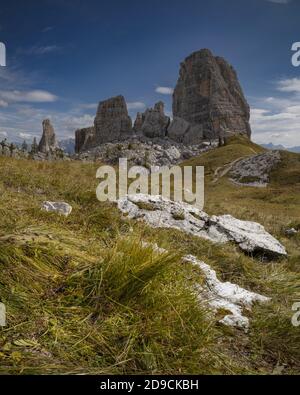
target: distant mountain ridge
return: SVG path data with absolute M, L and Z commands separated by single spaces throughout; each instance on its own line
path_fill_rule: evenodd
M 300 153 L 300 146 L 296 146 L 288 148 L 283 146 L 284 145 L 274 145 L 273 143 L 270 143 L 266 144 L 261 144 L 262 147 L 273 150 L 283 150 L 296 153 Z
M 61 148 L 67 153 L 70 155 L 73 155 L 75 152 L 75 139 L 73 138 L 69 138 L 67 139 L 61 140 L 58 142 L 60 147 Z
M 59 147 L 63 149 L 64 151 L 70 155 L 73 155 L 75 152 L 75 139 L 71 138 L 67 138 L 69 139 L 64 139 L 59 141 L 58 143 Z M 22 142 L 16 141 L 15 141 L 11 143 L 14 144 L 17 148 L 21 148 L 22 146 Z M 28 142 L 28 150 L 30 150 L 31 146 L 31 142 Z

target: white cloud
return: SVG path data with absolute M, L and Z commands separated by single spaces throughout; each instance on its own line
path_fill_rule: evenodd
M 300 78 L 292 78 L 290 79 L 283 79 L 277 82 L 277 90 L 281 91 L 282 92 L 292 92 L 290 93 L 296 92 L 300 93 Z
M 8 105 L 9 104 L 5 101 L 1 99 L 0 100 L 0 107 L 7 107 Z
M 9 103 L 24 102 L 41 103 L 52 102 L 57 101 L 58 97 L 51 93 L 43 90 L 21 91 L 13 90 L 15 91 L 0 91 L 0 96 L 1 100 L 2 100 Z
M 166 87 L 158 86 L 157 88 L 156 86 L 155 92 L 160 94 L 167 95 L 172 95 L 174 91 L 174 89 L 170 87 Z
M 264 109 L 252 108 L 251 111 L 251 115 L 252 119 L 257 120 L 259 119 L 265 115 L 269 113 L 269 111 Z
M 18 72 L 10 70 L 8 67 L 0 67 L 0 74 L 1 84 L 3 87 L 3 83 L 10 84 L 16 84 L 14 83 L 21 81 L 19 80 L 24 80 L 24 78 L 21 72 Z
M 31 134 L 27 133 L 20 132 L 19 135 L 20 138 L 27 140 L 31 140 L 33 137 Z
M 86 114 L 85 113 L 79 114 L 77 106 L 67 111 L 63 111 L 51 110 L 43 108 L 38 108 L 29 104 L 16 103 L 6 109 L 0 110 L 0 131 L 4 131 L 7 132 L 7 137 L 9 141 L 16 142 L 22 142 L 28 135 L 28 141 L 34 137 L 35 137 L 39 140 L 42 134 L 42 121 L 47 118 L 49 118 L 54 127 L 55 132 L 59 140 L 71 137 L 71 138 L 75 138 L 75 130 L 80 128 L 93 126 L 94 120 L 94 115 Z
M 129 102 L 128 104 L 127 102 L 127 106 L 128 110 L 141 110 L 145 108 L 146 107 L 145 103 L 141 102 Z
M 275 108 L 274 110 L 270 109 L 255 108 L 251 109 L 251 125 L 253 133 L 252 138 L 258 143 L 263 143 L 276 142 L 276 144 L 281 144 L 287 147 L 300 145 L 300 111 L 295 111 L 297 106 L 283 107 L 280 109 Z M 300 107 L 300 101 L 298 106 Z
M 292 102 L 290 98 L 276 97 L 269 97 L 261 99 L 261 105 L 266 106 L 271 109 L 277 109 L 279 110 L 283 108 L 288 107 L 291 105 L 293 105 L 293 100 Z
M 253 139 L 258 143 L 268 143 L 272 142 L 278 144 L 288 147 L 296 146 L 300 146 L 300 79 L 296 78 L 285 78 L 274 82 L 275 92 L 274 96 L 255 98 L 251 98 L 251 125 L 253 133 Z
M 94 122 L 94 116 L 88 115 L 90 114 L 85 114 L 81 116 L 74 116 L 66 114 L 67 115 L 58 114 L 54 114 L 51 118 L 56 125 L 60 125 L 60 129 L 63 131 L 71 132 L 75 132 L 76 129 L 93 126 Z
M 3 131 L 0 131 L 0 136 L 8 137 L 7 136 L 7 132 Z

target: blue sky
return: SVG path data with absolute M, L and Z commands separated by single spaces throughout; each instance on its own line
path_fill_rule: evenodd
M 203 48 L 209 48 L 217 55 L 225 57 L 236 69 L 252 112 L 251 121 L 254 140 L 260 143 L 271 142 L 288 146 L 300 145 L 300 69 L 291 65 L 291 45 L 300 40 L 300 0 L 153 0 L 149 1 L 141 0 L 47 0 L 11 1 L 0 0 L 0 41 L 7 46 L 7 67 L 0 67 L 0 139 L 5 136 L 12 141 L 40 137 L 42 118 L 51 118 L 59 138 L 73 137 L 76 128 L 92 125 L 98 101 L 120 94 L 124 95 L 132 116 L 160 100 L 165 101 L 167 113 L 171 113 L 171 93 L 177 81 L 180 62 L 193 51 Z

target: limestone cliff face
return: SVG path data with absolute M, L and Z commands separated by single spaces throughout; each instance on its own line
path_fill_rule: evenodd
M 109 142 L 124 140 L 132 134 L 132 121 L 128 114 L 126 102 L 123 96 L 117 96 L 104 101 L 100 102 L 98 108 L 94 123 L 94 126 L 76 130 L 75 135 L 75 152 L 77 153 L 82 152 L 87 150 Z
M 161 101 L 155 104 L 154 108 L 147 109 L 143 114 L 138 113 L 134 126 L 135 132 L 139 132 L 143 135 L 149 138 L 165 138 L 167 133 L 167 129 L 169 125 L 170 121 L 169 117 L 165 115 L 164 110 L 164 103 Z
M 126 102 L 123 96 L 119 95 L 121 96 L 114 97 L 99 103 L 98 109 L 94 123 L 95 131 L 95 145 L 102 144 L 108 142 L 114 141 L 121 140 L 127 137 L 132 134 L 132 122 L 130 116 L 129 118 Z
M 58 148 L 58 144 L 56 140 L 56 136 L 54 130 L 54 129 L 49 119 L 45 119 L 42 124 L 43 130 L 42 138 L 41 139 L 38 146 L 38 151 L 43 153 L 47 153 L 51 151 L 53 151 Z
M 87 128 L 79 129 L 75 131 L 75 152 L 78 153 L 93 147 L 95 143 L 95 128 L 93 127 L 89 127 Z
M 134 136 L 151 139 L 168 139 L 187 146 L 200 144 L 208 140 L 218 140 L 222 143 L 226 137 L 238 134 L 244 134 L 250 138 L 251 130 L 249 122 L 250 116 L 250 108 L 244 96 L 235 71 L 223 58 L 215 57 L 207 48 L 189 55 L 181 65 L 179 78 L 173 94 L 173 121 L 164 113 L 164 104 L 160 102 L 156 103 L 154 108 L 149 108 L 143 113 L 138 113 L 133 128 L 131 119 L 128 114 L 127 106 L 124 97 L 120 95 L 101 102 L 99 104 L 93 127 L 82 129 L 76 131 L 76 152 L 79 153 L 106 143 L 123 141 Z
M 234 134 L 244 134 L 250 137 L 251 131 L 249 122 L 250 116 L 250 108 L 244 96 L 235 71 L 223 58 L 215 57 L 208 49 L 204 49 L 189 55 L 181 65 L 180 74 L 173 96 L 173 112 L 174 118 L 181 118 L 193 125 L 201 125 L 203 135 L 202 138 L 209 139 L 222 137 L 228 131 Z

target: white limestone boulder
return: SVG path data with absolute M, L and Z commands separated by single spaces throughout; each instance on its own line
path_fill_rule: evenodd
M 188 233 L 206 238 L 208 238 L 205 228 L 205 224 L 209 219 L 208 215 L 192 206 L 184 203 L 171 201 L 160 196 L 155 196 L 140 194 L 130 195 L 118 200 L 118 207 L 122 213 L 126 213 L 128 218 L 142 220 L 154 228 L 173 228 Z
M 257 155 L 242 159 L 234 164 L 230 171 L 231 181 L 238 185 L 244 186 L 261 187 L 266 187 L 270 181 L 270 174 L 275 167 L 280 163 L 281 159 L 280 151 L 267 151 L 267 152 Z
M 194 284 L 193 288 L 197 293 L 200 302 L 205 303 L 209 306 L 213 313 L 217 314 L 220 310 L 225 312 L 224 317 L 219 322 L 224 325 L 241 329 L 247 332 L 250 326 L 249 318 L 245 315 L 245 311 L 250 312 L 254 303 L 265 303 L 270 302 L 271 298 L 249 291 L 237 285 L 230 282 L 223 282 L 218 279 L 215 271 L 207 264 L 192 255 L 187 255 L 182 258 L 184 262 L 188 262 L 200 269 L 204 276 L 205 280 L 204 284 Z M 142 242 L 142 245 L 145 249 L 151 247 L 155 253 L 162 254 L 169 253 L 166 249 L 158 247 L 157 243 L 153 244 L 146 242 Z
M 224 235 L 228 240 L 237 243 L 242 250 L 249 253 L 253 253 L 260 252 L 269 255 L 280 255 L 284 256 L 287 255 L 286 251 L 282 244 L 267 232 L 263 226 L 256 222 L 244 221 L 239 220 L 229 215 L 224 215 L 222 216 L 212 216 L 210 219 L 210 231 L 214 230 L 214 231 Z
M 283 245 L 266 231 L 264 227 L 258 223 L 239 220 L 229 215 L 217 216 L 210 217 L 202 211 L 188 204 L 180 202 L 175 202 L 160 196 L 155 196 L 139 194 L 124 197 L 118 201 L 118 208 L 131 219 L 141 220 L 155 228 L 173 228 L 195 236 L 209 240 L 215 243 L 235 242 L 242 250 L 248 253 L 257 253 L 269 256 L 286 256 L 287 254 Z
M 223 310 L 228 311 L 229 314 L 225 315 L 219 322 L 227 326 L 240 328 L 246 331 L 248 330 L 250 325 L 249 318 L 242 313 L 245 311 L 250 311 L 254 303 L 265 303 L 270 301 L 271 299 L 267 297 L 247 290 L 237 285 L 230 282 L 222 282 L 218 280 L 216 272 L 208 265 L 191 255 L 184 257 L 184 260 L 193 264 L 201 269 L 205 276 L 205 285 L 197 287 L 199 292 L 199 299 L 206 301 L 213 311 Z

